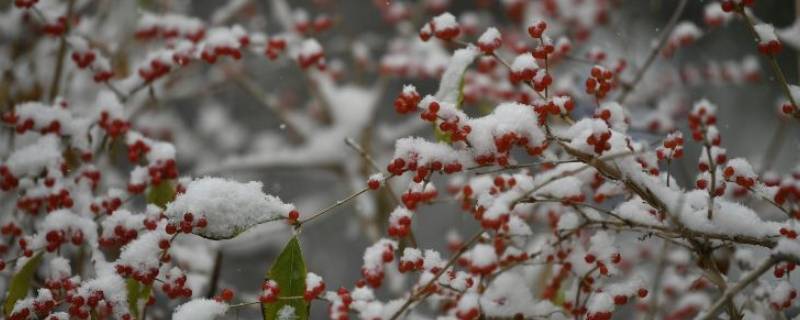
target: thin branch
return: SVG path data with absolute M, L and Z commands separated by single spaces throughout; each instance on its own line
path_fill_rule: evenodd
M 728 288 L 723 294 L 709 309 L 701 319 L 704 320 L 712 320 L 720 310 L 737 294 L 744 289 L 750 284 L 756 280 L 764 273 L 770 269 L 770 268 L 781 260 L 774 256 L 771 256 L 755 269 L 746 275 L 735 285 Z
M 798 106 L 789 88 L 789 86 L 783 72 L 774 55 L 767 55 L 767 59 L 771 67 L 772 71 L 778 80 L 785 95 L 794 108 L 795 112 L 793 114 L 794 117 L 800 119 L 800 111 L 797 110 Z M 745 11 L 743 7 L 737 8 L 737 13 L 741 16 L 757 43 L 761 41 L 760 35 L 756 32 L 753 19 Z
M 51 81 L 50 90 L 48 101 L 52 103 L 58 94 L 60 85 L 60 79 L 63 72 L 65 56 L 66 56 L 67 46 L 66 36 L 70 29 L 70 23 L 75 4 L 75 0 L 70 0 L 67 6 L 67 10 L 65 15 L 66 19 L 64 23 L 65 25 L 65 29 L 61 36 L 56 61 L 56 68 Z
M 304 142 L 306 138 L 289 117 L 287 113 L 283 110 L 269 102 L 267 98 L 262 91 L 249 76 L 243 73 L 236 73 L 230 76 L 235 84 L 278 118 L 285 127 L 289 134 L 289 137 L 291 141 L 298 144 Z
M 318 212 L 307 218 L 294 224 L 295 229 L 301 229 L 302 225 L 318 218 L 323 215 L 331 211 L 336 208 L 345 204 L 351 200 L 368 191 L 371 190 L 369 187 L 365 187 L 341 200 L 339 200 Z M 383 183 L 387 183 L 393 176 L 389 176 L 383 180 Z
M 484 231 L 480 231 L 461 247 L 459 251 L 450 258 L 444 267 L 439 270 L 434 277 L 424 284 L 421 288 L 423 295 L 418 297 L 419 293 L 410 295 L 402 306 L 390 318 L 390 320 L 396 320 L 404 311 L 410 307 L 410 305 L 416 301 L 423 301 L 431 294 L 430 290 L 426 290 L 432 285 L 452 266 L 454 265 L 458 258 L 462 255 L 480 239 Z
M 637 72 L 633 80 L 628 84 L 623 86 L 618 102 L 623 105 L 626 99 L 643 77 L 646 72 L 650 67 L 659 53 L 665 45 L 668 39 L 676 25 L 686 6 L 688 0 L 681 0 L 677 7 L 668 21 L 660 36 L 658 44 L 652 48 L 644 64 Z

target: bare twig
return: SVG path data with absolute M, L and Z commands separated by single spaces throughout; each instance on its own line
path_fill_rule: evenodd
M 305 139 L 304 135 L 300 131 L 285 111 L 269 102 L 267 98 L 262 91 L 249 76 L 243 73 L 234 73 L 231 77 L 235 84 L 241 88 L 246 93 L 255 99 L 260 104 L 272 113 L 285 127 L 289 135 L 290 141 L 297 143 L 302 143 Z
M 654 61 L 658 54 L 663 48 L 676 25 L 686 6 L 688 0 L 681 0 L 677 7 L 668 21 L 661 34 L 657 45 L 652 48 L 644 64 L 637 72 L 633 80 L 628 84 L 623 86 L 618 101 L 620 104 L 624 104 L 626 99 L 643 77 Z

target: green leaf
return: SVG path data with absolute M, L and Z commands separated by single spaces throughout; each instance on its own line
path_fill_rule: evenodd
M 38 252 L 35 256 L 28 260 L 18 273 L 15 274 L 11 279 L 5 302 L 3 309 L 5 315 L 9 317 L 17 301 L 26 297 L 31 286 L 31 283 L 35 273 L 42 260 L 42 252 Z
M 127 291 L 128 293 L 127 298 L 129 309 L 134 317 L 134 319 L 139 319 L 140 302 L 143 300 L 146 302 L 148 298 L 149 299 L 152 287 L 149 285 L 144 286 L 139 282 L 131 278 L 126 281 Z
M 288 305 L 294 308 L 297 320 L 305 320 L 309 318 L 309 312 L 310 304 L 303 299 L 305 288 L 306 268 L 299 242 L 295 235 L 287 244 L 272 266 L 268 274 L 268 278 L 277 282 L 280 289 L 279 297 L 276 302 L 268 304 L 262 304 L 263 319 L 268 320 L 272 320 L 277 319 L 277 314 L 284 306 Z
M 154 204 L 162 208 L 166 208 L 167 203 L 171 202 L 174 198 L 176 193 L 173 184 L 172 180 L 162 180 L 160 183 L 154 186 L 150 187 L 146 198 L 148 203 Z

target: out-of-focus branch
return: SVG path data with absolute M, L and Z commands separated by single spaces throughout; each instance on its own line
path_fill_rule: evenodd
M 75 4 L 75 0 L 69 0 L 67 5 L 66 18 L 64 25 L 65 29 L 61 36 L 58 51 L 56 58 L 56 68 L 53 75 L 50 86 L 50 90 L 48 98 L 48 101 L 52 103 L 58 94 L 60 85 L 60 79 L 63 72 L 64 64 L 67 48 L 67 39 L 66 41 L 67 34 L 70 30 L 70 23 Z
M 660 51 L 661 51 L 675 27 L 686 6 L 688 0 L 681 0 L 660 35 L 658 44 L 652 48 L 643 66 L 639 69 L 631 82 L 622 86 L 621 93 L 618 99 L 619 104 L 623 104 L 629 95 L 642 79 L 644 75 L 651 66 Z
M 778 80 L 785 95 L 794 108 L 795 112 L 793 114 L 794 118 L 800 119 L 800 111 L 797 110 L 798 106 L 790 91 L 788 83 L 781 68 L 774 55 L 767 55 L 767 59 L 771 67 L 771 70 Z M 737 11 L 742 18 L 757 43 L 761 41 L 761 38 L 755 29 L 754 19 L 742 8 L 738 8 Z
M 267 98 L 262 91 L 249 76 L 240 72 L 230 75 L 235 84 L 253 98 L 260 104 L 268 110 L 281 121 L 289 134 L 289 138 L 293 143 L 298 144 L 303 143 L 306 138 L 294 123 L 286 112 L 280 108 L 269 102 Z

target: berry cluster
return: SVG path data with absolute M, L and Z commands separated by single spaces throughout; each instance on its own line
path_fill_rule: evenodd
M 721 7 L 724 12 L 729 12 L 742 10 L 746 7 L 751 7 L 755 4 L 755 0 L 721 0 Z
M 148 63 L 142 66 L 138 69 L 138 73 L 141 78 L 147 83 L 152 82 L 158 79 L 167 74 L 171 71 L 172 67 L 170 62 L 166 62 L 158 58 L 154 58 Z M 177 59 L 178 61 L 182 61 L 181 59 Z
M 394 103 L 394 107 L 397 113 L 404 114 L 412 112 L 416 110 L 417 106 L 421 99 L 420 95 L 417 93 L 416 88 L 412 85 L 405 85 L 400 95 L 395 99 Z M 434 114 L 434 119 L 429 121 L 435 120 L 435 111 Z M 437 111 L 438 109 L 438 103 L 437 105 Z
M 361 269 L 361 273 L 364 281 L 371 287 L 376 288 L 381 286 L 384 276 L 384 264 L 393 262 L 395 256 L 394 251 L 397 245 L 394 241 L 382 240 L 367 248 L 365 255 L 365 259 L 364 264 Z
M 228 288 L 224 288 L 220 293 L 216 295 L 213 299 L 219 302 L 229 302 L 233 300 L 235 296 L 234 292 L 230 289 Z
M 325 61 L 324 52 L 322 46 L 316 40 L 310 39 L 304 41 L 301 45 L 300 52 L 297 57 L 297 60 L 301 68 L 305 69 L 312 66 L 316 66 L 320 69 L 324 69 L 325 65 Z
M 340 287 L 335 294 L 328 294 L 327 297 L 331 303 L 328 310 L 329 318 L 333 320 L 348 320 L 349 318 L 348 313 L 350 306 L 353 302 L 353 298 L 346 288 Z
M 489 55 L 493 54 L 495 50 L 499 48 L 502 44 L 502 40 L 500 32 L 495 28 L 489 28 L 481 35 L 477 41 L 477 45 L 482 52 Z M 493 61 L 495 60 L 491 59 Z
M 190 298 L 192 295 L 192 290 L 186 286 L 187 282 L 187 277 L 178 267 L 173 268 L 166 274 L 165 281 L 162 282 L 161 287 L 162 291 L 166 294 L 169 299 L 186 298 Z M 165 247 L 161 249 L 166 250 Z M 169 242 L 167 239 L 167 245 Z
M 46 233 L 45 237 L 46 243 L 47 241 L 46 250 L 49 252 L 53 252 L 57 250 L 60 246 L 68 241 L 70 241 L 73 245 L 78 246 L 82 245 L 84 241 L 84 235 L 82 231 L 78 230 L 67 229 L 65 230 L 51 230 Z
M 38 3 L 39 0 L 14 0 L 14 4 L 17 8 L 24 9 L 29 9 L 31 8 Z
M 604 98 L 610 90 L 611 90 L 615 87 L 614 74 L 612 71 L 596 64 L 591 70 L 590 77 L 585 81 L 586 93 L 595 96 L 599 100 Z
M 200 217 L 197 219 L 195 219 L 194 214 L 190 212 L 186 212 L 183 216 L 181 221 L 177 227 L 173 224 L 168 224 L 165 231 L 169 234 L 175 234 L 178 230 L 183 233 L 192 233 L 194 228 L 204 228 L 209 224 L 205 217 Z
M 419 249 L 413 248 L 405 248 L 402 256 L 399 262 L 398 269 L 401 273 L 415 271 L 423 269 L 424 261 L 422 254 Z
M 320 294 L 324 292 L 325 288 L 325 284 L 322 278 L 314 273 L 309 272 L 306 276 L 305 285 L 304 300 L 309 302 L 317 298 Z
M 45 317 L 50 314 L 57 305 L 56 299 L 54 299 L 53 294 L 49 289 L 41 289 L 38 293 L 37 297 L 32 300 L 29 307 L 17 308 L 9 315 L 8 320 L 26 320 L 32 318 L 40 319 Z
M 397 238 L 402 238 L 408 235 L 410 231 L 411 220 L 412 216 L 412 212 L 402 207 L 399 207 L 390 214 L 389 221 L 388 231 L 387 232 L 389 236 Z
M 70 316 L 80 319 L 88 319 L 90 316 L 100 318 L 110 318 L 114 313 L 114 309 L 115 301 L 110 300 L 107 298 L 103 290 L 88 290 L 82 293 L 67 294 L 65 302 L 69 304 L 68 313 L 69 311 Z M 124 319 L 131 319 L 131 315 L 127 314 L 122 317 Z
M 418 204 L 422 203 L 426 203 L 431 201 L 437 197 L 438 193 L 433 184 L 427 183 L 429 184 L 415 184 L 405 192 L 401 196 L 401 200 L 407 209 L 411 210 L 415 210 Z M 405 228 L 409 228 L 406 225 Z M 397 222 L 400 224 L 400 221 Z
M 458 37 L 461 31 L 461 27 L 457 22 L 455 17 L 449 13 L 442 13 L 442 14 L 433 18 L 430 22 L 426 23 L 419 33 L 419 37 L 424 41 L 428 41 L 433 36 L 445 41 L 449 41 Z
M 261 289 L 262 291 L 259 297 L 259 301 L 266 304 L 270 303 L 274 303 L 278 298 L 280 291 L 279 285 L 276 281 L 272 280 L 267 280 L 262 283 Z
M 129 228 L 122 224 L 118 224 L 113 227 L 113 233 L 108 236 L 104 237 L 100 237 L 98 240 L 100 245 L 106 247 L 119 247 L 124 245 L 132 241 L 138 237 L 138 231 L 133 228 Z
M 271 60 L 275 60 L 286 48 L 286 39 L 280 36 L 273 36 L 268 39 L 264 54 Z
M 100 118 L 98 124 L 101 128 L 105 130 L 109 136 L 113 139 L 117 138 L 125 134 L 130 129 L 130 124 L 125 120 L 121 118 L 112 118 L 106 110 L 100 113 Z
M 668 159 L 668 160 L 679 159 L 683 156 L 683 146 L 684 142 L 682 133 L 680 131 L 676 131 L 667 135 L 661 147 L 660 145 L 656 150 L 656 155 L 660 161 L 661 160 Z

